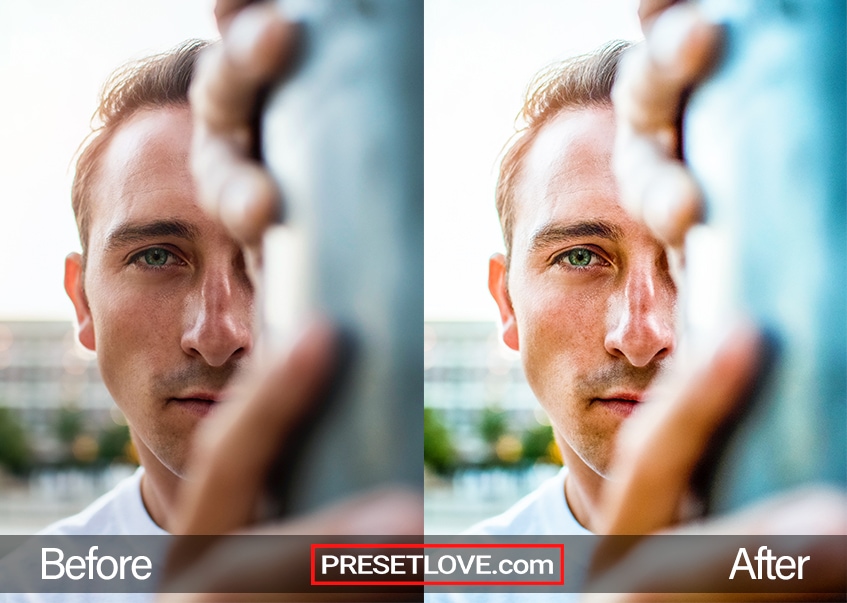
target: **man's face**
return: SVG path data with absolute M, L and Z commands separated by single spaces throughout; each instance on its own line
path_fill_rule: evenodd
M 183 473 L 193 430 L 214 402 L 218 401 L 233 372 L 251 350 L 253 292 L 239 247 L 216 222 L 207 217 L 198 205 L 188 163 L 192 121 L 187 107 L 142 110 L 121 125 L 102 156 L 92 197 L 87 263 L 82 273 L 79 256 L 69 256 L 66 266 L 66 288 L 74 301 L 80 326 L 80 341 L 97 352 L 103 380 L 128 420 L 142 461 L 158 462 L 178 476 Z
M 614 123 L 611 108 L 566 110 L 543 127 L 526 156 L 517 190 L 511 262 L 507 274 L 502 256 L 492 258 L 490 286 L 500 308 L 506 343 L 520 351 L 528 382 L 549 415 L 569 466 L 581 463 L 602 476 L 609 467 L 616 431 L 642 398 L 649 383 L 673 350 L 676 293 L 662 246 L 619 205 L 617 187 L 609 164 L 614 140 Z

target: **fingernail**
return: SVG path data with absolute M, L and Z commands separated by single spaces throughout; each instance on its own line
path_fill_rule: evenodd
M 768 517 L 766 526 L 769 533 L 784 535 L 809 535 L 842 533 L 845 523 L 843 508 L 833 505 L 822 504 L 825 499 L 810 497 L 791 505 L 785 505 L 777 509 Z M 842 495 L 839 503 L 843 505 L 845 500 Z
M 676 162 L 669 162 L 657 170 L 646 190 L 644 204 L 644 220 L 658 238 L 673 246 L 679 246 L 683 244 L 688 229 L 702 219 L 699 192 L 685 167 Z
M 233 63 L 242 66 L 249 66 L 252 58 L 253 50 L 259 39 L 260 35 L 265 27 L 266 15 L 264 10 L 258 10 L 254 7 L 249 7 L 236 16 L 227 32 L 225 43 L 226 52 Z
M 249 178 L 242 174 L 236 173 L 229 178 L 222 190 L 220 201 L 220 217 L 226 227 L 233 231 L 238 232 L 246 218 L 249 207 L 255 195 L 253 185 Z
M 335 334 L 329 322 L 323 318 L 316 316 L 310 318 L 301 331 L 298 336 L 296 346 L 304 351 L 304 356 L 308 356 L 310 360 L 325 356 L 332 347 Z
M 412 535 L 422 532 L 423 524 L 423 504 L 420 496 L 410 492 L 393 492 L 383 501 L 367 505 L 350 518 L 346 528 L 351 534 L 368 535 Z
M 643 203 L 643 220 L 655 235 L 664 241 L 672 243 L 668 238 L 670 221 L 676 210 L 678 191 L 675 180 L 668 170 L 663 170 L 654 177 L 645 191 Z
M 670 67 L 675 65 L 678 60 L 683 48 L 687 43 L 698 20 L 698 13 L 694 7 L 687 5 L 674 5 L 669 8 L 661 15 L 657 19 L 648 39 L 648 46 L 652 58 L 659 66 Z

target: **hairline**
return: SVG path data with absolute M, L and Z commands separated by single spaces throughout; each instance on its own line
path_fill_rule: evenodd
M 520 197 L 518 193 L 524 182 L 526 161 L 541 134 L 564 115 L 571 114 L 575 116 L 584 111 L 599 110 L 614 110 L 610 99 L 608 102 L 600 101 L 595 101 L 588 103 L 574 103 L 570 105 L 563 106 L 548 116 L 536 127 L 531 130 L 527 129 L 521 140 L 515 142 L 515 146 L 521 145 L 521 153 L 515 160 L 515 169 L 513 175 L 510 212 L 510 218 L 506 258 L 508 264 L 511 254 L 516 215 Z M 504 239 L 506 234 L 504 229 Z
M 100 180 L 103 158 L 107 153 L 113 139 L 122 129 L 124 124 L 137 116 L 140 112 L 171 108 L 190 107 L 189 88 L 198 54 L 209 42 L 197 39 L 185 41 L 168 51 L 125 63 L 113 71 L 102 87 L 97 107 L 91 119 L 92 129 L 77 148 L 74 161 L 76 169 L 71 190 L 71 198 L 81 246 L 82 265 L 85 269 L 90 239 L 90 219 L 94 192 Z
M 88 193 L 85 200 L 85 206 L 78 221 L 78 227 L 82 249 L 82 263 L 84 268 L 87 259 L 91 228 L 90 218 L 97 191 L 101 182 L 104 161 L 114 140 L 124 129 L 127 124 L 131 122 L 139 115 L 145 112 L 164 110 L 172 108 L 186 108 L 190 106 L 188 99 L 184 101 L 171 100 L 160 103 L 151 102 L 140 105 L 110 124 L 108 128 L 103 127 L 93 131 L 94 138 L 91 139 L 90 144 L 95 145 L 93 149 L 94 154 L 90 159 L 89 171 L 86 177 L 88 181 L 86 187 Z
M 495 199 L 506 252 L 506 269 L 510 264 L 517 200 L 516 192 L 522 181 L 525 161 L 539 134 L 546 126 L 567 111 L 612 107 L 611 90 L 622 53 L 632 44 L 621 40 L 613 40 L 592 52 L 552 64 L 538 72 L 527 87 L 523 104 L 516 121 L 524 120 L 524 125 L 515 132 L 502 149 Z

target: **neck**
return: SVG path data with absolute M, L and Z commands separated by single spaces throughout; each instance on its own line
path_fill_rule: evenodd
M 173 532 L 173 518 L 175 517 L 176 495 L 182 479 L 161 462 L 144 444 L 139 438 L 133 437 L 133 441 L 137 450 L 139 459 L 145 471 L 141 481 L 141 494 L 144 505 L 152 520 L 160 527 L 169 532 Z
M 557 442 L 562 453 L 563 460 L 568 468 L 568 475 L 565 481 L 565 496 L 567 504 L 577 521 L 584 527 L 594 533 L 598 533 L 601 525 L 600 500 L 602 490 L 605 479 L 590 467 L 564 442 L 557 437 Z

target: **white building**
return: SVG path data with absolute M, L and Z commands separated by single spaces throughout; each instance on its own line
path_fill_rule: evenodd
M 12 409 L 22 420 L 36 449 L 41 449 L 55 437 L 54 426 L 60 407 L 83 411 L 87 423 L 105 423 L 112 419 L 120 420 L 120 415 L 102 381 L 94 354 L 84 348 L 77 342 L 72 323 L 59 321 L 0 321 L 0 406 Z

